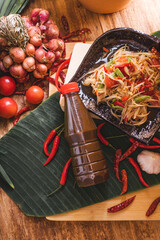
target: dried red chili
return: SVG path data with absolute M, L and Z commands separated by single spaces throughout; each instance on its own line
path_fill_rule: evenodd
M 129 157 L 129 161 L 135 169 L 141 182 L 144 186 L 149 187 L 149 186 L 145 181 L 142 176 L 141 170 L 140 169 L 138 165 L 133 158 Z
M 66 75 L 62 70 L 59 75 L 63 83 L 65 82 Z
M 45 166 L 49 163 L 50 163 L 53 158 L 57 152 L 59 145 L 60 140 L 60 136 L 59 136 L 64 129 L 64 127 L 58 134 L 55 138 L 53 142 L 53 146 L 50 154 L 48 158 L 44 164 L 43 166 Z
M 137 141 L 133 142 L 132 144 L 128 149 L 122 156 L 120 160 L 121 161 L 128 157 L 138 148 L 139 144 L 139 142 Z
M 64 15 L 61 17 L 61 21 L 66 34 L 69 34 L 70 30 L 69 28 L 69 24 L 67 19 Z
M 139 147 L 145 149 L 156 149 L 160 148 L 160 145 L 146 145 L 142 143 L 139 142 Z M 133 138 L 129 138 L 129 140 L 131 143 L 135 143 L 137 141 Z
M 121 149 L 117 149 L 115 155 L 114 162 L 113 160 L 114 171 L 119 182 L 123 182 L 120 180 L 119 173 L 119 164 L 122 153 Z
M 57 133 L 57 130 L 62 126 L 64 125 L 62 123 L 61 125 L 51 131 L 47 137 L 43 145 L 43 149 L 45 154 L 48 156 L 50 155 L 47 148 L 48 148 L 49 143 L 51 142 Z
M 15 94 L 13 95 L 25 95 L 26 91 L 21 91 L 23 92 L 17 91 L 13 93 Z
M 160 139 L 159 139 L 155 137 L 154 136 L 152 140 L 157 143 L 160 144 Z
M 76 36 L 82 35 L 82 34 L 86 32 L 90 32 L 91 34 L 91 30 L 88 28 L 82 28 L 84 29 L 74 31 L 69 33 L 69 34 L 66 35 L 61 38 L 64 40 L 65 40 L 71 37 Z
M 13 124 L 16 125 L 16 124 L 19 120 L 21 115 L 26 112 L 30 110 L 31 110 L 29 106 L 24 106 L 26 107 L 21 108 L 15 116 Z
M 125 169 L 122 169 L 121 173 L 122 179 L 122 185 L 123 183 L 121 195 L 127 192 L 128 186 L 128 180 L 127 173 Z
M 114 213 L 119 211 L 127 207 L 132 203 L 136 196 L 136 195 L 126 200 L 119 204 L 107 209 L 108 212 L 110 213 Z
M 160 202 L 160 197 L 159 197 L 155 199 L 151 204 L 148 209 L 146 213 L 147 218 L 148 217 L 153 214 L 157 207 Z
M 59 187 L 49 194 L 48 194 L 47 198 L 48 197 L 55 193 L 56 192 L 65 185 L 67 178 L 68 170 L 70 165 L 72 161 L 72 159 L 70 158 L 65 165 L 61 175 L 60 183 Z
M 52 77 L 47 76 L 46 79 L 46 80 L 54 85 L 55 85 L 55 79 Z M 64 84 L 62 82 L 58 81 L 58 86 L 59 88 Z

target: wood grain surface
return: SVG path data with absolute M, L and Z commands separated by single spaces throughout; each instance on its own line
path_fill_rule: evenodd
M 109 222 L 110 221 L 92 222 L 50 222 L 43 218 L 34 218 L 25 216 L 21 211 L 2 189 L 0 191 L 0 240 L 44 240 L 51 239 L 55 240 L 68 239 L 75 239 L 86 240 L 90 239 L 101 240 L 116 240 L 128 239 L 139 240 L 160 240 L 160 221 L 126 221 L 120 222 L 115 221 Z M 159 0 L 134 0 L 128 5 L 126 9 L 116 13 L 105 15 L 96 14 L 88 11 L 76 0 L 33 0 L 30 2 L 23 12 L 23 15 L 27 15 L 35 7 L 40 7 L 48 9 L 51 13 L 51 17 L 55 20 L 63 35 L 64 33 L 63 28 L 60 20 L 62 15 L 66 16 L 69 22 L 71 31 L 84 27 L 89 27 L 92 31 L 92 33 L 87 35 L 87 40 L 92 41 L 105 31 L 112 28 L 119 27 L 130 27 L 150 34 L 151 33 L 160 29 L 160 7 Z M 0 119 L 0 136 L 4 135 L 12 126 L 11 121 L 7 122 Z M 24 97 L 18 98 L 19 105 L 24 105 Z M 46 88 L 46 97 L 48 92 Z

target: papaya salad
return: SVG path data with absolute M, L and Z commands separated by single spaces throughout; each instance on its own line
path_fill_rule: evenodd
M 120 123 L 125 123 L 131 125 L 141 125 L 146 122 L 147 118 L 150 113 L 150 107 L 160 107 L 160 54 L 154 47 L 148 52 L 138 52 L 130 51 L 128 46 L 123 46 L 115 52 L 110 61 L 102 65 L 90 72 L 89 76 L 85 79 L 83 84 L 86 86 L 91 86 L 94 95 L 95 93 L 97 97 L 97 104 L 102 101 L 107 103 L 110 108 L 111 114 L 120 120 Z

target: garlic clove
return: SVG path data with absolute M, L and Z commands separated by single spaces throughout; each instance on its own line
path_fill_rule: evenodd
M 145 151 L 143 151 L 137 156 L 137 160 L 142 170 L 148 173 L 149 174 L 159 174 L 160 172 L 160 153 L 150 152 L 152 151 L 143 150 Z

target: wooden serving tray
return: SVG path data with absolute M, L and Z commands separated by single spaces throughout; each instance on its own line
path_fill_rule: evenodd
M 158 185 L 135 192 L 109 200 L 89 206 L 76 210 L 66 213 L 51 216 L 45 217 L 49 220 L 54 221 L 104 221 L 108 220 L 110 221 L 115 220 L 119 220 L 123 221 L 128 220 L 160 220 L 160 210 L 154 212 L 154 214 L 149 217 L 146 217 L 145 214 L 152 201 L 160 195 L 160 184 Z M 69 81 L 76 69 L 75 68 L 83 58 L 84 54 L 88 50 L 89 45 L 82 46 L 80 43 L 76 45 L 72 43 L 67 43 L 66 48 L 67 58 L 73 50 L 74 46 L 76 47 L 73 51 L 78 50 L 78 59 L 75 54 L 75 57 L 73 52 L 72 58 L 73 57 L 71 64 L 69 68 L 67 76 L 66 81 Z M 127 208 L 119 212 L 112 214 L 107 212 L 107 208 L 120 203 L 128 198 L 132 197 L 132 196 L 136 195 L 134 202 Z M 49 90 L 49 95 L 53 94 L 56 90 L 55 86 L 50 83 Z M 83 50 L 79 48 L 83 46 Z M 63 102 L 60 104 L 63 105 Z

